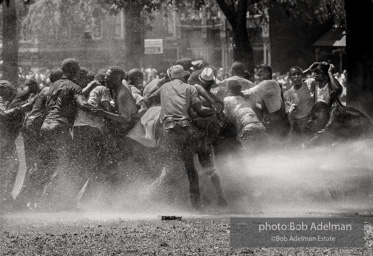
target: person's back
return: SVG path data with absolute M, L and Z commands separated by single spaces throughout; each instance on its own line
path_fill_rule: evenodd
M 197 99 L 198 95 L 196 89 L 190 85 L 181 81 L 177 79 L 172 81 L 168 82 L 162 86 L 160 90 L 161 106 L 161 110 L 160 117 L 162 121 L 168 116 L 179 117 L 184 117 L 189 118 L 188 112 L 190 108 L 193 103 L 193 99 Z
M 228 84 L 232 81 L 237 81 L 241 86 L 241 90 L 247 90 L 253 87 L 254 87 L 254 83 L 244 77 L 248 76 L 243 63 L 239 62 L 234 62 L 231 67 L 232 76 L 225 79 L 221 81 L 218 85 L 218 87 L 213 89 L 213 91 L 220 99 L 224 99 L 228 94 Z
M 264 80 L 251 89 L 249 91 L 254 94 L 261 99 L 262 99 L 269 113 L 273 113 L 279 110 L 280 110 L 282 102 L 281 93 L 281 88 L 278 82 L 274 80 Z
M 102 85 L 97 85 L 89 94 L 87 101 L 92 106 L 97 109 L 104 109 L 102 103 L 106 101 L 109 105 L 111 100 L 109 89 Z M 88 113 L 82 110 L 78 110 L 77 113 L 74 124 L 74 128 L 76 126 L 88 126 L 95 127 L 101 129 L 104 125 L 104 118 L 93 114 L 92 113 Z
M 225 107 L 224 111 L 226 115 L 226 116 L 231 122 L 235 124 L 238 133 L 247 125 L 253 123 L 258 123 L 260 122 L 256 114 L 253 110 L 250 104 L 241 96 L 229 96 L 224 99 L 224 105 Z
M 77 107 L 75 100 L 75 95 L 81 94 L 81 88 L 76 84 L 72 81 L 65 77 L 64 77 L 54 83 L 50 88 L 47 95 L 47 103 L 46 101 L 47 115 L 44 121 L 55 121 L 60 122 L 69 126 L 72 126 L 74 120 Z
M 266 130 L 254 111 L 252 107 L 252 103 L 248 101 L 244 98 L 242 93 L 240 84 L 236 81 L 231 81 L 228 85 L 228 92 L 229 96 L 225 97 L 224 102 L 225 107 L 224 112 L 227 119 L 233 124 L 236 129 L 236 133 L 237 135 L 236 140 L 240 142 L 245 148 L 256 149 L 257 147 L 261 147 L 265 145 Z

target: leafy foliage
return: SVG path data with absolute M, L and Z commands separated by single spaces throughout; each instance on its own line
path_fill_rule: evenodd
M 26 29 L 29 33 L 34 35 L 39 38 L 46 38 L 57 35 L 62 29 L 75 26 L 77 24 L 83 25 L 88 23 L 93 16 L 99 16 L 104 14 L 104 9 L 101 8 L 102 0 L 86 0 L 82 1 L 70 0 L 38 0 L 31 4 L 29 7 L 28 13 L 22 23 L 22 29 Z
M 312 22 L 315 18 L 322 23 L 328 21 L 333 20 L 336 25 L 345 26 L 345 13 L 344 0 L 269 0 L 271 1 L 266 0 L 269 6 L 273 4 L 280 4 L 286 11 L 289 16 L 301 17 L 306 21 Z

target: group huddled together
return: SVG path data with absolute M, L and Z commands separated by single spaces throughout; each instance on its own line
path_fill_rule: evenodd
M 337 97 L 342 93 L 342 86 L 333 75 L 334 65 L 323 62 L 314 63 L 305 70 L 295 66 L 290 69 L 289 76 L 292 87 L 285 91 L 277 80 L 272 79 L 272 68 L 264 64 L 255 68 L 255 82 L 250 81 L 250 74 L 241 62 L 234 62 L 231 67 L 231 77 L 218 81 L 216 68 L 203 60 L 180 59 L 163 74 L 144 85 L 144 76 L 140 69 L 135 68 L 126 72 L 121 67 L 115 66 L 99 70 L 93 77 L 87 69 L 81 67 L 76 59 L 68 58 L 63 61 L 60 69 L 53 69 L 48 77 L 52 85 L 41 88 L 34 79 L 26 80 L 21 91 L 6 80 L 0 80 L 0 208 L 17 208 L 70 209 L 76 207 L 78 194 L 85 185 L 83 200 L 88 200 L 96 196 L 99 187 L 114 188 L 122 182 L 120 163 L 131 157 L 141 166 L 140 174 L 155 179 L 161 174 L 161 170 L 171 173 L 182 170 L 188 178 L 190 203 L 196 209 L 203 207 L 200 190 L 199 173 L 196 167 L 196 160 L 210 180 L 216 193 L 217 205 L 223 207 L 228 205 L 219 174 L 214 161 L 214 154 L 219 154 L 227 141 L 233 141 L 239 150 L 249 156 L 271 148 L 287 145 L 304 147 L 365 136 L 371 129 L 371 123 L 368 117 L 356 109 L 342 105 Z M 21 193 L 14 200 L 12 193 L 19 166 L 15 139 L 22 133 L 27 171 Z M 162 184 L 165 192 L 170 198 L 177 188 L 176 179 L 170 178 Z M 305 79 L 307 74 L 314 74 L 309 78 Z

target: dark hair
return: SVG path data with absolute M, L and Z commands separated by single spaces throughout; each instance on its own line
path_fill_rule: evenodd
M 178 59 L 176 62 L 176 64 L 183 66 L 184 70 L 189 70 L 192 66 L 192 60 L 189 58 L 180 58 L 182 59 Z
M 77 74 L 79 72 L 80 68 L 79 64 L 77 60 L 73 58 L 68 58 L 62 61 L 61 68 L 63 72 L 63 74 L 69 76 Z
M 244 76 L 245 74 L 245 68 L 244 63 L 236 61 L 238 62 L 234 62 L 231 66 L 232 75 L 239 75 Z
M 83 67 L 81 67 L 80 70 L 80 74 L 82 75 L 86 75 L 87 76 L 89 72 L 87 68 Z
M 63 73 L 61 69 L 57 68 L 56 69 L 52 69 L 49 76 L 50 82 L 53 83 L 58 80 L 63 76 Z
M 259 70 L 263 70 L 264 73 L 268 74 L 270 79 L 272 79 L 272 75 L 273 73 L 272 69 L 269 65 L 265 64 L 260 64 L 262 65 L 259 65 L 257 69 Z
M 105 68 L 103 68 L 99 70 L 94 77 L 94 80 L 98 81 L 99 83 L 103 85 L 105 82 L 105 78 L 107 69 Z
M 195 61 L 192 61 L 191 63 L 193 67 L 194 68 L 196 69 L 194 70 L 201 70 L 205 68 L 210 66 L 209 63 L 203 60 L 199 60 Z
M 132 81 L 136 80 L 136 78 L 141 77 L 143 78 L 144 75 L 143 74 L 141 70 L 137 68 L 136 68 L 129 70 L 130 71 L 126 74 L 128 74 L 128 82 L 131 82 L 129 81 L 134 82 Z
M 36 91 L 37 91 L 38 87 L 38 82 L 37 84 L 36 80 L 32 79 L 28 79 L 24 82 L 24 86 L 26 87 L 30 87 L 31 90 Z
M 118 76 L 116 75 L 120 76 L 119 75 L 124 79 L 126 75 L 126 73 L 123 69 L 118 66 L 114 66 L 110 67 L 106 70 L 111 70 L 111 75 Z
M 319 71 L 320 73 L 327 74 L 330 66 L 330 64 L 326 63 L 319 63 L 315 69 L 314 71 Z
M 160 79 L 167 77 L 168 77 L 167 73 L 165 72 L 160 72 L 158 76 Z
M 292 69 L 293 71 L 293 69 L 298 71 L 303 74 L 303 70 L 298 66 L 294 66 L 290 68 L 289 72 L 290 74 Z
M 95 74 L 94 72 L 90 71 L 89 71 L 87 75 L 88 81 L 90 82 L 94 80 Z

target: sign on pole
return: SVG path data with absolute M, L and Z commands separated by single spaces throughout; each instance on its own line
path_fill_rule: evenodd
M 162 54 L 163 52 L 163 39 L 145 39 L 144 46 L 145 50 L 145 54 Z

